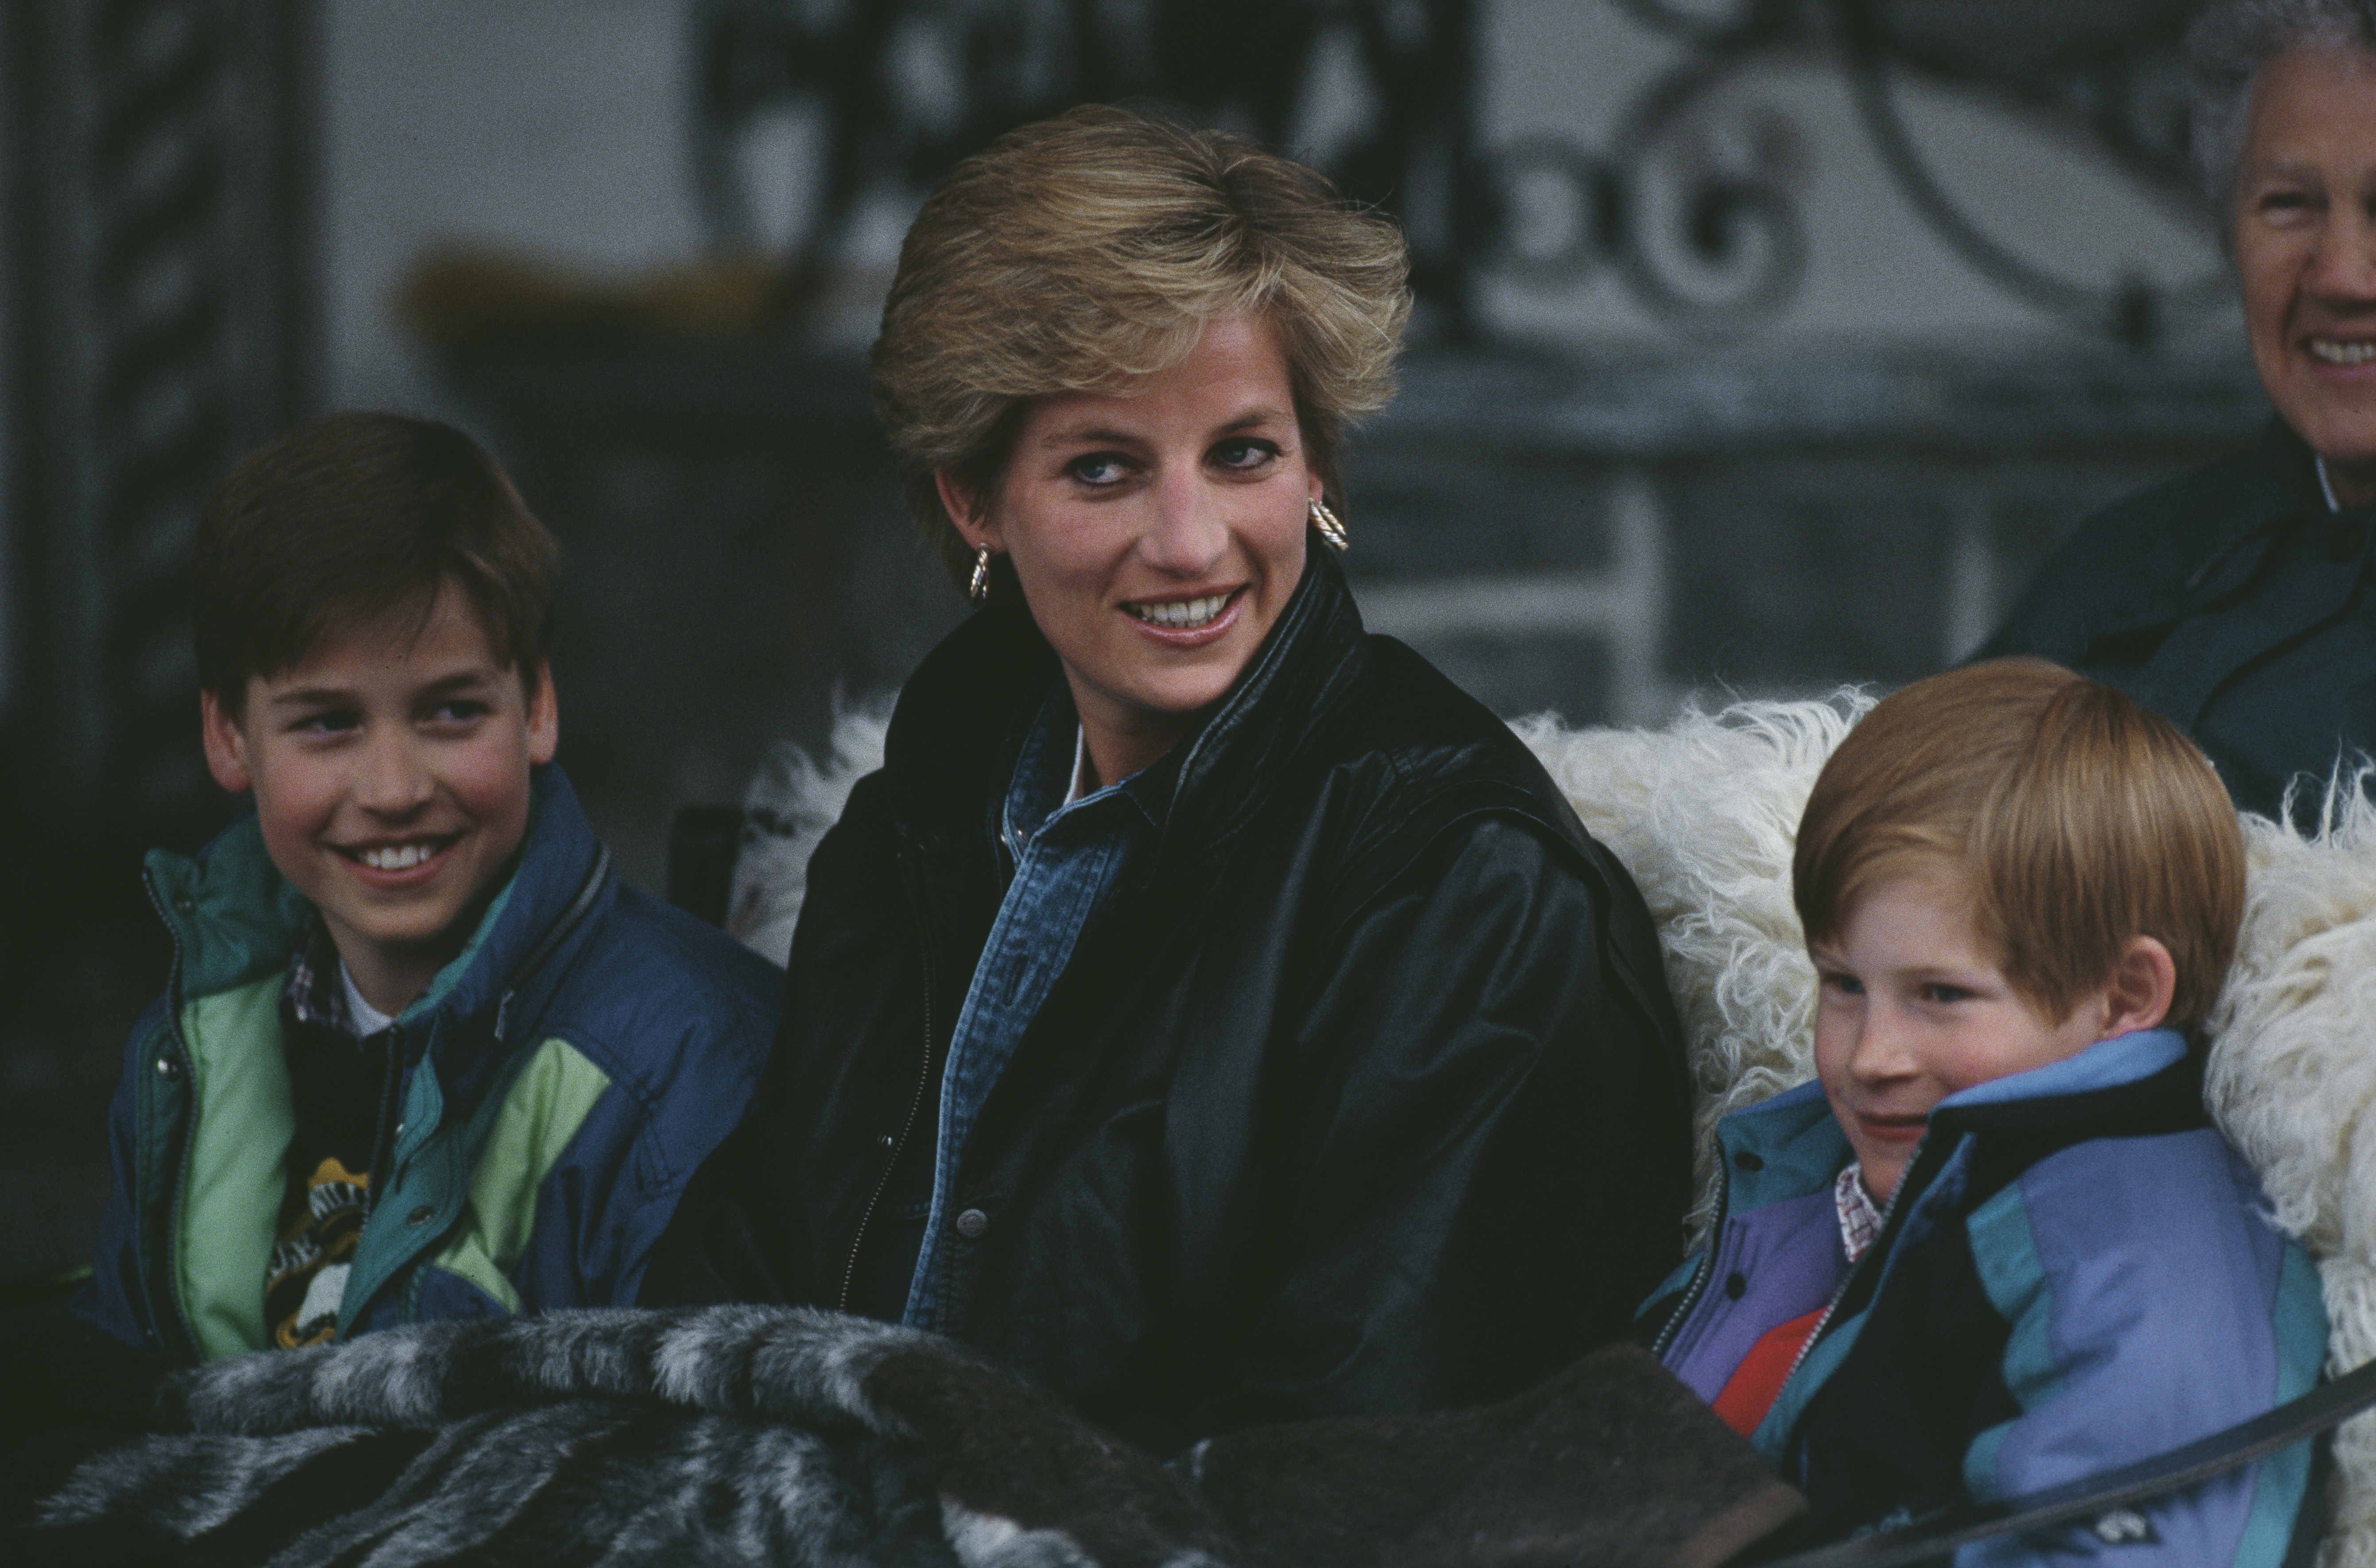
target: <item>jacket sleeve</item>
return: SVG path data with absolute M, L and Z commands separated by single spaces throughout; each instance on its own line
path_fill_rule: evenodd
M 1983 1288 L 2009 1327 L 2002 1365 L 2004 1389 L 2019 1414 L 1983 1428 L 1965 1455 L 1965 1486 L 1981 1501 L 2026 1494 L 2155 1455 L 2252 1418 L 2311 1387 L 2324 1357 L 2326 1324 L 2315 1268 L 2265 1222 L 2257 1182 L 2213 1132 L 2089 1141 L 2040 1161 L 1972 1213 L 1967 1229 Z M 2189 1568 L 2215 1564 L 2273 1568 L 2285 1561 L 2310 1488 L 2308 1443 L 2156 1502 L 2041 1536 L 1978 1542 L 1957 1554 L 1958 1568 L 2097 1562 L 2112 1543 L 2124 1568 Z
M 107 1122 L 111 1170 L 110 1189 L 101 1215 L 93 1276 L 70 1303 L 73 1313 L 135 1348 L 153 1348 L 158 1341 L 145 1308 L 139 1283 L 136 1218 L 132 1209 L 132 1179 L 136 1151 L 136 1123 L 140 1073 L 147 1065 L 143 1045 L 164 1021 L 165 1002 L 161 996 L 145 1009 L 127 1040 L 117 1087 L 110 1101 Z
M 1677 1260 L 1688 1185 L 1688 1121 L 1679 1043 L 1621 982 L 1610 947 L 1609 890 L 1574 851 L 1517 819 L 1479 815 L 1449 830 L 1354 913 L 1325 958 L 1291 1056 L 1302 1079 L 1285 1099 L 1302 1123 L 1282 1131 L 1289 1165 L 1273 1178 L 1275 1285 L 1262 1294 L 1228 1387 L 1216 1390 L 1197 1423 L 1206 1432 L 1260 1420 L 1348 1412 L 1432 1408 L 1504 1396 L 1627 1331 L 1634 1308 Z

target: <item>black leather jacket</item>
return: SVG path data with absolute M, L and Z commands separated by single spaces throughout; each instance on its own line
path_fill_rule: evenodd
M 1278 625 L 1227 701 L 1158 766 L 1175 770 L 1162 828 L 1097 913 L 982 1109 L 956 1174 L 949 1331 L 1161 1453 L 1230 1426 L 1316 1414 L 1415 1409 L 1500 1396 L 1625 1331 L 1634 1307 L 1676 1262 L 1688 1186 L 1688 1080 L 1652 924 L 1626 872 L 1587 835 L 1534 758 L 1494 717 L 1396 641 L 1364 635 L 1336 564 L 1318 547 Z M 1060 671 L 1013 594 L 971 618 L 926 659 L 899 698 L 882 770 L 861 782 L 811 863 L 782 1031 L 749 1115 L 696 1178 L 646 1277 L 643 1303 L 736 1300 L 877 1308 L 885 1193 L 929 1182 L 942 1062 L 1006 877 L 992 824 L 1023 732 Z

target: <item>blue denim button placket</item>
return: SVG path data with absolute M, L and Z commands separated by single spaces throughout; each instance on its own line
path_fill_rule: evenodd
M 1086 924 L 1152 826 L 1146 812 L 1119 783 L 1066 803 L 1077 731 L 1070 700 L 1060 689 L 1041 709 L 1022 748 L 1004 807 L 1004 837 L 1016 867 L 973 975 L 951 1044 L 943 1080 L 933 1197 L 902 1321 L 912 1326 L 938 1328 L 942 1277 L 953 1245 L 954 1179 L 974 1122 L 1023 1035 L 1065 967 Z M 977 1222 L 965 1240 L 989 1229 Z

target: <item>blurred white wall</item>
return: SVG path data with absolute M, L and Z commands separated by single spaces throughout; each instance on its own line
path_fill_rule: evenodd
M 686 258 L 702 245 L 686 170 L 687 42 L 683 0 L 329 0 L 323 36 L 322 267 L 327 404 L 451 412 L 446 399 L 392 317 L 389 303 L 409 266 L 427 248 L 457 243 L 508 250 L 587 268 L 625 272 Z

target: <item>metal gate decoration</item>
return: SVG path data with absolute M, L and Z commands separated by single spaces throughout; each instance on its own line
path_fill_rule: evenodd
M 1915 214 L 1981 277 L 2079 333 L 2144 348 L 2177 315 L 2226 295 L 2223 276 L 2161 290 L 2141 278 L 2073 279 L 2023 255 L 1959 206 L 1919 150 L 1902 107 L 1908 86 L 1949 87 L 2051 127 L 2173 208 L 2200 210 L 2184 172 L 2183 0 L 1601 0 L 1611 11 L 1679 44 L 1679 58 L 1635 91 L 1600 149 L 1554 137 L 1481 146 L 1475 125 L 1481 5 L 1466 0 L 699 0 L 695 12 L 696 179 L 713 235 L 722 246 L 749 246 L 766 225 L 737 160 L 745 137 L 772 113 L 811 116 L 811 196 L 786 250 L 789 277 L 830 265 L 871 201 L 911 202 L 955 160 L 1005 129 L 1087 100 L 1146 99 L 1289 148 L 1325 70 L 1354 89 L 1353 129 L 1316 153 L 1347 193 L 1394 211 L 1411 238 L 1416 284 L 1455 338 L 1476 334 L 1475 280 L 1493 269 L 1550 282 L 1611 267 L 1633 297 L 1680 330 L 1734 330 L 1778 313 L 1801 285 L 1809 246 L 1789 184 L 1759 160 L 1711 158 L 1698 131 L 1727 112 L 1727 89 L 1776 63 L 1816 58 L 1841 76 L 1871 148 Z M 1550 244 L 1526 244 L 1513 217 L 1519 190 L 1560 184 L 1574 219 Z

